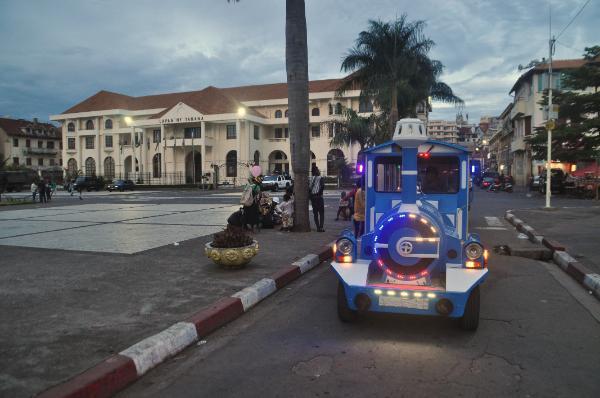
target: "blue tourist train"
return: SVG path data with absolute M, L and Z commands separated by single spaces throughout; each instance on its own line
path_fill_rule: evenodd
M 365 150 L 363 162 L 358 168 L 364 170 L 365 210 L 365 235 L 357 237 L 347 229 L 335 243 L 332 266 L 339 278 L 337 300 L 339 317 L 343 321 L 353 321 L 360 313 L 379 312 L 442 316 L 459 319 L 460 326 L 467 330 L 476 330 L 479 322 L 480 292 L 479 286 L 488 275 L 487 263 L 488 253 L 483 247 L 477 234 L 469 232 L 468 224 L 470 175 L 468 150 L 461 146 L 427 139 L 426 128 L 419 119 L 402 119 L 397 123 L 392 141 Z

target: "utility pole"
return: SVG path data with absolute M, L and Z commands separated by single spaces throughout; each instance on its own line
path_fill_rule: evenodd
M 545 208 L 551 208 L 551 165 L 552 157 L 551 153 L 552 137 L 552 131 L 555 127 L 555 123 L 553 117 L 552 92 L 552 55 L 553 57 L 555 39 L 552 35 L 551 14 L 551 9 L 550 7 L 549 18 L 549 55 L 548 72 L 549 76 L 548 79 L 549 83 L 548 88 L 548 113 L 546 126 L 548 134 L 547 139 L 547 155 L 546 178 L 546 198 Z

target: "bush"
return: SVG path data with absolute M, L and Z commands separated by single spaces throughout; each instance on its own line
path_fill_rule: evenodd
M 235 248 L 247 246 L 253 243 L 253 239 L 242 229 L 244 228 L 228 225 L 226 229 L 213 235 L 212 247 L 217 248 Z

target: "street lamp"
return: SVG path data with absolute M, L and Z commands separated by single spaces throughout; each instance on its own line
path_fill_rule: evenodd
M 243 107 L 239 107 L 237 111 L 238 116 L 241 117 L 245 116 L 246 114 L 246 109 Z

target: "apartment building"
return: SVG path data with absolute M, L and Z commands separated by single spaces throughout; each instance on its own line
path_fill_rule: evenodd
M 436 140 L 443 141 L 456 144 L 458 141 L 458 126 L 455 121 L 439 120 L 429 120 L 427 123 L 427 130 L 428 134 L 431 138 Z
M 196 91 L 135 97 L 102 90 L 58 115 L 51 116 L 51 120 L 59 121 L 63 127 L 63 158 L 69 175 L 94 175 L 108 178 L 128 178 L 151 184 L 179 184 L 211 180 L 216 172 L 219 182 L 228 181 L 235 184 L 246 183 L 249 165 L 259 164 L 265 174 L 291 172 L 287 88 L 287 83 L 278 83 L 226 88 L 209 87 Z M 337 158 L 345 158 L 349 164 L 355 164 L 359 145 L 331 149 L 329 142 L 335 131 L 327 131 L 325 122 L 340 116 L 345 107 L 351 108 L 364 115 L 374 112 L 372 101 L 360 101 L 360 90 L 350 90 L 340 97 L 335 95 L 341 79 L 309 81 L 310 146 L 312 163 L 317 165 L 325 175 L 337 175 Z
M 0 161 L 6 165 L 21 166 L 38 171 L 41 177 L 50 178 L 62 178 L 62 140 L 60 127 L 47 123 L 41 123 L 36 119 L 30 120 L 7 118 L 0 118 Z

